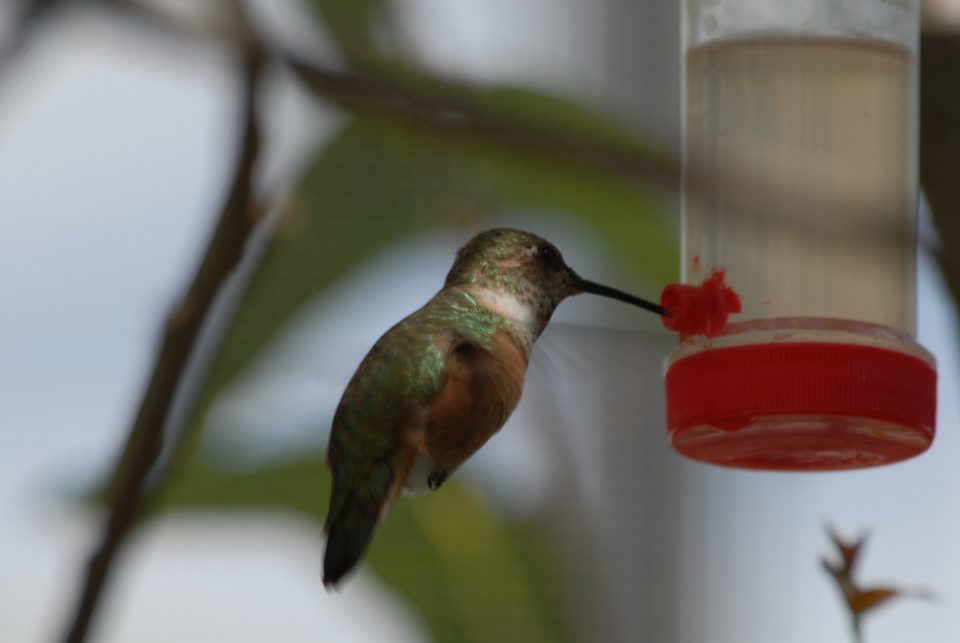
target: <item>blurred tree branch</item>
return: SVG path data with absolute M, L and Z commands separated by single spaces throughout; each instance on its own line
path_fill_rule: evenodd
M 446 80 L 419 90 L 413 83 L 405 83 L 368 69 L 345 72 L 337 71 L 290 53 L 277 53 L 278 57 L 300 76 L 313 90 L 329 101 L 354 113 L 382 115 L 441 132 L 453 132 L 475 136 L 507 146 L 538 154 L 544 154 L 594 166 L 633 181 L 666 188 L 675 186 L 679 176 L 679 166 L 676 160 L 645 150 L 640 153 L 635 149 L 543 126 L 505 114 L 490 113 L 477 106 L 480 101 L 476 89 Z
M 146 483 L 159 457 L 170 409 L 202 325 L 217 294 L 242 257 L 246 243 L 259 218 L 253 191 L 253 173 L 259 150 L 259 134 L 257 96 L 263 61 L 262 51 L 249 49 L 243 52 L 242 77 L 242 126 L 232 182 L 223 204 L 215 230 L 186 295 L 166 321 L 164 335 L 151 376 L 122 454 L 118 460 L 114 474 L 114 483 L 107 498 L 108 517 L 101 542 L 89 562 L 82 591 L 63 640 L 74 643 L 85 640 L 110 570 L 123 542 L 139 516 L 151 493 Z

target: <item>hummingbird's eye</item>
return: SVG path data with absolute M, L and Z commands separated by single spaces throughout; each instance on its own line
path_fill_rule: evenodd
M 554 263 L 558 260 L 559 256 L 556 250 L 552 247 L 546 244 L 542 244 L 537 247 L 537 258 L 544 263 Z

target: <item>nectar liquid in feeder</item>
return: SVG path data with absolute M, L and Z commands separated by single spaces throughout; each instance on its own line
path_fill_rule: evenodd
M 739 310 L 728 309 L 729 321 L 688 335 L 667 359 L 665 371 L 669 432 L 673 446 L 688 457 L 717 464 L 764 469 L 823 470 L 858 468 L 899 461 L 923 452 L 934 435 L 936 374 L 933 357 L 916 342 L 916 59 L 917 9 L 915 0 L 809 0 L 686 0 L 684 8 L 684 166 L 682 278 L 686 288 L 706 288 L 718 268 L 739 297 Z

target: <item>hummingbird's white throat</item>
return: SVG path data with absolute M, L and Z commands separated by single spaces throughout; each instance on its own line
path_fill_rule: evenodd
M 512 293 L 499 290 L 484 288 L 472 288 L 469 293 L 477 300 L 479 304 L 503 318 L 528 326 L 534 326 L 538 323 L 537 313 L 531 306 Z

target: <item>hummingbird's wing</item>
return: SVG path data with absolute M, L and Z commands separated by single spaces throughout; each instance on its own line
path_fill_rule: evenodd
M 331 497 L 325 525 L 327 543 L 324 558 L 324 584 L 333 585 L 356 564 L 366 548 L 381 517 L 399 493 L 413 461 L 414 453 L 406 439 L 421 421 L 417 411 L 442 385 L 445 373 L 442 357 L 430 335 L 417 332 L 416 313 L 389 330 L 374 346 L 348 384 L 334 417 L 326 458 L 332 475 Z

